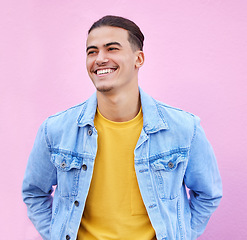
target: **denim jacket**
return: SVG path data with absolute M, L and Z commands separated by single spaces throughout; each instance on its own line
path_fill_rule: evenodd
M 141 100 L 143 115 L 143 127 L 134 152 L 134 161 L 137 178 L 142 198 L 152 225 L 155 231 L 157 240 L 172 240 L 179 239 L 193 240 L 202 234 L 211 215 L 217 207 L 222 196 L 222 185 L 215 157 L 211 146 L 206 138 L 198 117 L 178 109 L 173 108 L 155 100 L 140 89 Z M 94 125 L 94 118 L 97 105 L 97 98 L 95 94 L 83 103 L 46 119 L 39 129 L 32 151 L 29 158 L 24 178 L 22 192 L 24 201 L 28 208 L 28 215 L 38 231 L 45 240 L 75 240 L 82 216 L 93 173 L 94 161 L 97 151 L 97 131 Z M 189 195 L 186 188 L 190 189 Z

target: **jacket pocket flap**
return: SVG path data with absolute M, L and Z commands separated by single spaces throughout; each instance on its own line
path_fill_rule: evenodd
M 163 170 L 166 171 L 172 171 L 176 169 L 178 164 L 181 162 L 184 162 L 185 160 L 184 156 L 183 156 L 179 154 L 174 154 L 166 156 L 165 156 L 161 158 L 157 159 L 152 162 L 151 161 L 151 166 L 154 170 L 155 171 Z
M 74 168 L 76 169 L 80 169 L 82 165 L 82 159 L 77 157 L 75 157 L 71 155 L 67 155 L 60 153 L 55 153 L 57 154 L 52 154 L 52 161 L 56 168 L 62 171 L 69 171 Z

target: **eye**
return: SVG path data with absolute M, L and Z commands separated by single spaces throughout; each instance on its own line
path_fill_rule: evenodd
M 97 53 L 95 50 L 90 50 L 92 51 L 88 51 L 87 54 L 88 55 L 93 55 Z
M 86 54 L 89 55 L 91 55 L 96 52 L 94 51 L 90 51 Z
M 120 49 L 114 47 L 110 47 L 109 49 L 108 47 L 108 51 L 116 51 Z

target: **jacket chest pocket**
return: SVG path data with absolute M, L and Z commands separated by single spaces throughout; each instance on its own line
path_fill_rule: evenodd
M 79 176 L 80 174 L 82 163 L 82 159 L 68 155 L 57 153 L 59 154 L 53 154 L 52 157 L 52 161 L 55 166 L 57 169 L 57 189 L 61 197 L 67 197 L 76 196 L 78 193 Z
M 154 176 L 156 188 L 159 196 L 162 199 L 172 199 L 176 198 L 179 194 L 182 186 L 183 184 L 184 172 L 185 174 L 186 160 L 187 160 L 182 154 L 176 153 L 166 156 L 165 156 L 152 162 L 151 163 L 151 168 Z

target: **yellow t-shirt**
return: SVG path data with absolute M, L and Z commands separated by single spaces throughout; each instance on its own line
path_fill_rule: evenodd
M 103 117 L 97 109 L 94 122 L 98 133 L 98 148 L 95 162 L 93 175 L 80 227 L 78 233 L 78 240 L 111 240 L 115 239 L 122 240 L 147 240 L 156 239 L 154 230 L 151 224 L 144 205 L 139 189 L 134 167 L 134 150 L 142 129 L 143 123 L 142 111 L 132 120 L 125 122 L 113 122 Z

